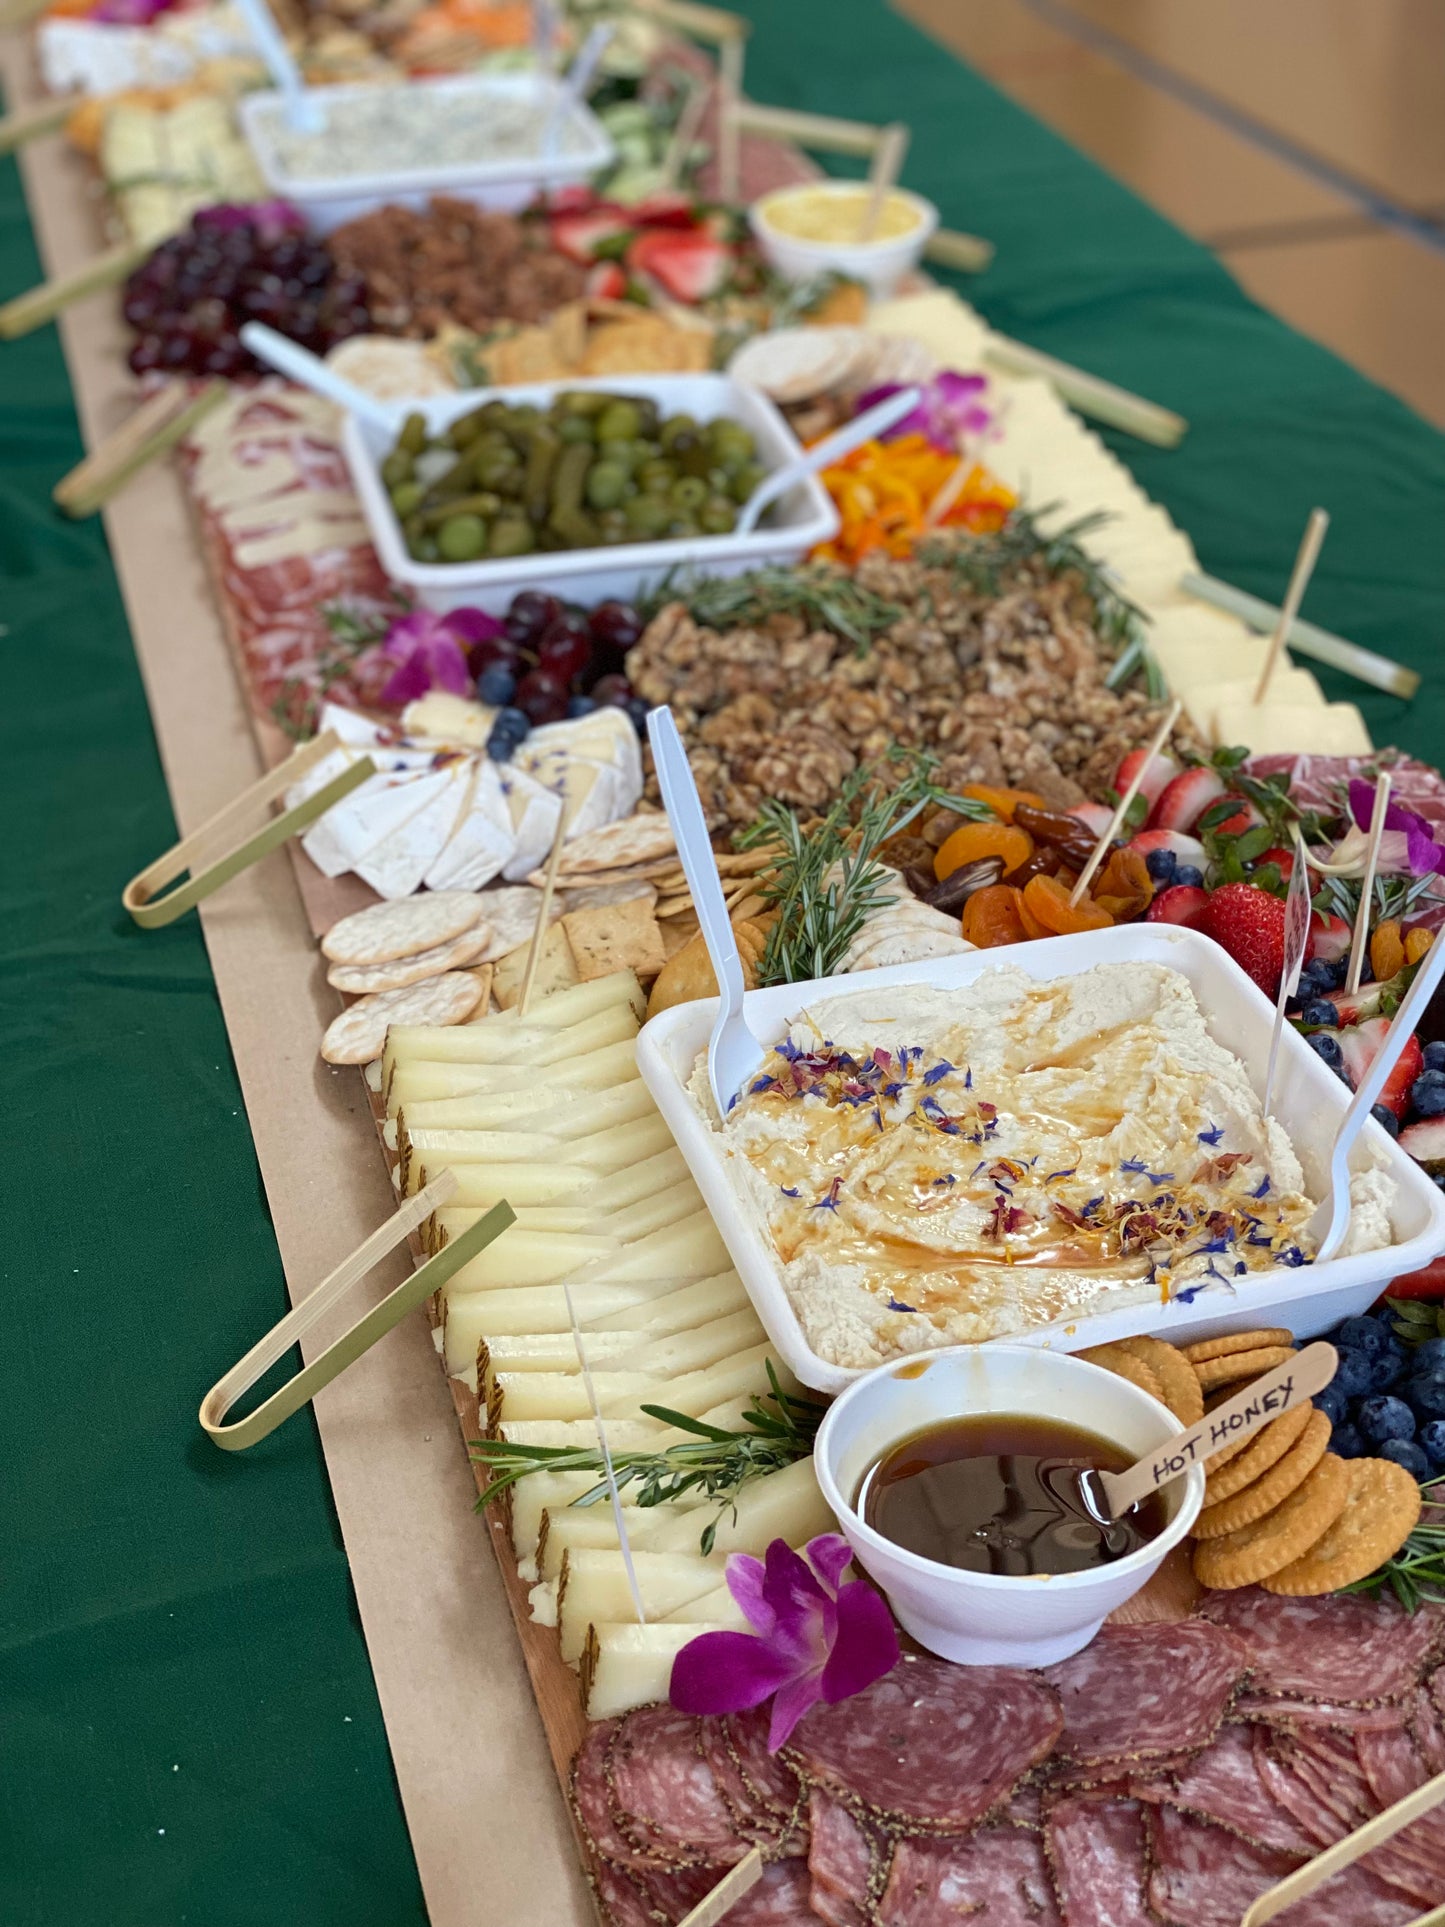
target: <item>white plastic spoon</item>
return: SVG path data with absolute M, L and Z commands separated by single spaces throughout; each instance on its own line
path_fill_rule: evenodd
M 747 1025 L 743 1010 L 744 974 L 702 808 L 683 744 L 669 708 L 663 706 L 649 712 L 648 729 L 659 784 L 706 947 L 719 986 L 720 1004 L 708 1046 L 708 1075 L 720 1116 L 726 1116 L 737 1095 L 761 1062 L 765 1052 Z
M 1357 1138 L 1379 1097 L 1410 1035 L 1415 1028 L 1445 972 L 1445 936 L 1436 936 L 1388 1029 L 1379 1052 L 1361 1082 L 1345 1114 L 1332 1149 L 1329 1170 L 1329 1189 L 1309 1221 L 1306 1232 L 1317 1240 L 1315 1264 L 1333 1258 L 1345 1236 L 1351 1212 L 1349 1157 Z
M 320 357 L 285 335 L 260 322 L 245 322 L 240 331 L 240 341 L 252 354 L 283 375 L 353 413 L 388 435 L 396 435 L 400 418 L 396 410 L 334 372 Z
M 259 52 L 283 99 L 283 112 L 289 127 L 295 132 L 316 133 L 324 123 L 323 108 L 307 88 L 266 0 L 239 0 L 240 9 Z
M 549 157 L 553 154 L 562 129 L 578 105 L 584 100 L 598 65 L 615 31 L 615 22 L 600 22 L 592 28 L 581 49 L 573 61 L 563 84 L 556 94 L 544 125 L 541 146 L 543 155 Z
M 880 402 L 764 478 L 742 506 L 734 528 L 735 535 L 752 532 L 764 510 L 806 476 L 837 462 L 867 441 L 882 434 L 918 406 L 922 392 L 916 387 L 908 387 Z

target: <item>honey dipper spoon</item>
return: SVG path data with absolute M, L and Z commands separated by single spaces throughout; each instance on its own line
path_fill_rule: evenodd
M 1195 1424 L 1170 1437 L 1119 1474 L 1088 1467 L 1078 1474 L 1078 1494 L 1085 1510 L 1100 1525 L 1109 1526 L 1140 1501 L 1215 1454 L 1227 1444 L 1236 1444 L 1284 1413 L 1310 1399 L 1334 1378 L 1338 1360 L 1333 1345 L 1317 1340 L 1250 1384 Z

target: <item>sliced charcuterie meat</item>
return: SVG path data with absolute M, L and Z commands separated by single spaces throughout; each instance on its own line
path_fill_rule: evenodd
M 962 1840 L 903 1839 L 897 1844 L 886 1886 L 876 1912 L 881 1927 L 979 1927 L 1061 1927 L 1061 1918 L 1054 1900 L 1043 1847 L 1038 1835 L 1018 1828 L 985 1828 Z
M 1311 1857 L 1319 1845 L 1262 1781 L 1252 1729 L 1232 1723 L 1225 1725 L 1208 1748 L 1180 1774 L 1130 1783 L 1135 1796 L 1154 1804 L 1168 1804 L 1220 1826 L 1259 1847 Z
M 1057 1749 L 1059 1757 L 1079 1764 L 1118 1763 L 1177 1755 L 1204 1747 L 1217 1731 L 1245 1669 L 1245 1648 L 1233 1635 L 1198 1618 L 1170 1624 L 1107 1626 L 1080 1652 L 1043 1672 L 1060 1693 L 1065 1725 Z
M 1248 1906 L 1301 1862 L 1298 1857 L 1253 1847 L 1217 1828 L 1167 1807 L 1151 1809 L 1150 1904 L 1156 1919 L 1166 1927 L 1237 1927 Z M 1403 1927 L 1413 1918 L 1410 1901 L 1353 1865 L 1274 1918 L 1276 1927 Z
M 786 1755 L 805 1778 L 906 1829 L 957 1832 L 969 1829 L 1007 1799 L 1024 1774 L 1051 1751 L 1062 1725 L 1057 1693 L 1037 1676 L 1005 1668 L 971 1669 L 925 1656 L 906 1656 L 887 1674 L 847 1701 L 811 1708 L 796 1728 Z
M 1255 1587 L 1213 1594 L 1199 1610 L 1205 1620 L 1228 1627 L 1244 1641 L 1251 1673 L 1250 1692 L 1363 1706 L 1402 1699 L 1418 1683 L 1440 1637 L 1440 1618 L 1426 1608 L 1409 1615 L 1390 1597 L 1341 1594 L 1296 1598 L 1272 1595 Z
M 1260 1722 L 1286 1732 L 1304 1732 L 1312 1730 L 1331 1730 L 1351 1733 L 1371 1729 L 1389 1729 L 1400 1723 L 1399 1703 L 1388 1702 L 1379 1705 L 1357 1706 L 1327 1701 L 1285 1699 L 1279 1696 L 1245 1693 L 1236 1698 L 1231 1715 L 1238 1719 Z
M 1445 1770 L 1445 1719 L 1428 1684 L 1418 1689 L 1405 1706 L 1406 1721 L 1428 1772 L 1432 1775 Z
M 712 1772 L 739 1836 L 760 1847 L 769 1860 L 801 1855 L 805 1851 L 806 1835 L 799 1832 L 803 1811 L 801 1786 L 788 1774 L 794 1793 L 788 1809 L 763 1796 L 743 1768 L 728 1731 L 727 1721 L 706 1717 L 699 1722 L 699 1750 Z
M 660 1922 L 678 1923 L 701 1902 L 723 1876 L 723 1869 L 691 1869 L 670 1873 L 654 1870 L 648 1873 L 632 1872 L 594 1859 L 588 1872 L 604 1921 L 611 1927 L 659 1927 Z
M 799 1858 L 788 1858 L 765 1867 L 760 1881 L 721 1917 L 721 1927 L 817 1927 L 817 1919 L 810 1902 L 811 1884 L 806 1861 Z
M 1100 1800 L 1084 1795 L 1060 1800 L 1049 1808 L 1046 1819 L 1047 1854 L 1066 1927 L 1156 1927 L 1148 1910 L 1146 1893 L 1148 1840 L 1144 1808 L 1133 1800 Z
M 848 1808 L 824 1790 L 814 1788 L 809 1795 L 809 1844 L 808 1859 L 813 1911 L 831 1927 L 865 1927 L 881 1854 L 875 1840 Z
M 1437 1807 L 1393 1837 L 1388 1843 L 1367 1857 L 1369 1869 L 1428 1903 L 1445 1897 L 1445 1809 Z M 1413 1793 L 1432 1776 L 1410 1731 L 1403 1726 L 1395 1731 L 1356 1736 L 1361 1766 L 1378 1807 L 1384 1809 Z
M 571 1802 L 583 1836 L 596 1858 L 625 1867 L 640 1858 L 629 1840 L 621 1833 L 613 1812 L 607 1758 L 619 1721 L 609 1720 L 591 1723 L 571 1768 Z
M 724 1737 L 740 1773 L 757 1803 L 787 1816 L 793 1816 L 803 1802 L 804 1789 L 788 1763 L 767 1748 L 771 1714 L 764 1708 L 728 1716 L 721 1721 Z
M 645 1861 L 662 1866 L 731 1865 L 744 1856 L 750 1844 L 740 1836 L 716 1778 L 700 1748 L 698 1720 L 663 1704 L 645 1706 L 624 1716 L 613 1735 L 607 1757 L 612 1813 L 618 1829 Z

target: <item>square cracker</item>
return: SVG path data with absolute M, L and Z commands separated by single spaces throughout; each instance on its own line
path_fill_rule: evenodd
M 574 985 L 580 980 L 576 963 L 562 924 L 556 923 L 550 925 L 542 944 L 532 994 L 533 1001 Z M 495 965 L 491 992 L 503 1010 L 510 1010 L 519 1003 L 530 945 L 530 941 L 517 947 Z
M 644 898 L 632 898 L 619 903 L 597 905 L 572 911 L 563 917 L 562 924 L 576 964 L 579 979 L 584 982 L 603 977 L 625 968 L 632 968 L 641 979 L 658 975 L 667 958 L 659 926 L 650 904 Z

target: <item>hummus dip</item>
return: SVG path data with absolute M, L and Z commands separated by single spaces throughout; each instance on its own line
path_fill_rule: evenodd
M 1263 1110 L 1241 1063 L 1210 1036 L 1188 980 L 1177 971 L 1146 963 L 1105 965 L 1045 984 L 1008 965 L 985 973 L 961 991 L 906 984 L 830 997 L 805 1010 L 722 1121 L 718 1121 L 701 1061 L 689 1089 L 723 1139 L 741 1205 L 775 1249 L 782 1281 L 814 1352 L 849 1369 L 941 1345 L 998 1338 L 1107 1310 L 1228 1291 L 1249 1272 L 1310 1262 L 1305 1226 L 1314 1208 L 1293 1145 Z M 1392 1181 L 1375 1168 L 1356 1175 L 1349 1251 L 1389 1245 Z

